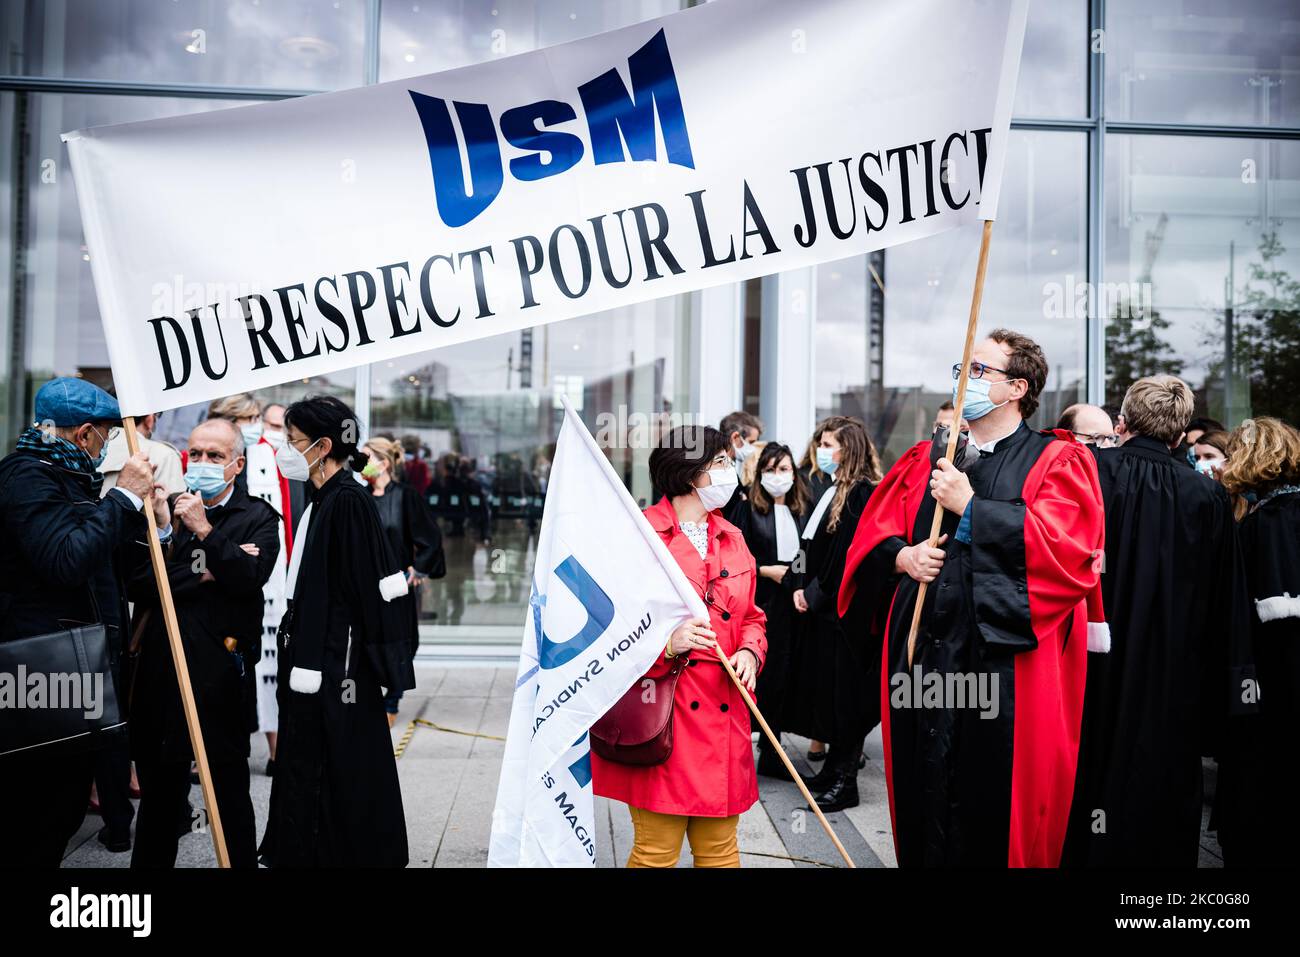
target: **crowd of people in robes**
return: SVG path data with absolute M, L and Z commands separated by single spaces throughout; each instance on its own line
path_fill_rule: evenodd
M 1014 330 L 995 329 L 952 369 L 954 401 L 964 377 L 965 401 L 938 409 L 932 431 L 885 468 L 863 421 L 846 415 L 824 419 L 805 445 L 764 439 L 759 417 L 736 411 L 706 433 L 724 464 L 679 462 L 676 490 L 647 511 L 687 567 L 711 568 L 715 525 L 736 569 L 752 567 L 753 595 L 736 597 L 756 635 L 736 661 L 775 734 L 809 738 L 807 788 L 826 812 L 857 806 L 865 739 L 879 726 L 897 859 L 901 866 L 1196 867 L 1208 818 L 1228 866 L 1286 864 L 1300 845 L 1300 826 L 1283 810 L 1297 780 L 1288 750 L 1300 703 L 1300 431 L 1266 415 L 1230 427 L 1197 415 L 1193 390 L 1175 375 L 1138 379 L 1114 409 L 1072 404 L 1050 429 L 1033 429 L 1050 366 L 1038 343 Z M 159 532 L 230 859 L 235 866 L 405 865 L 407 820 L 388 729 L 414 674 L 420 584 L 447 571 L 431 502 L 442 489 L 417 452 L 382 434 L 359 441 L 356 414 L 337 397 L 313 396 L 285 407 L 240 394 L 213 403 L 180 450 L 152 438 L 157 417 L 140 418 L 141 451 L 126 453 L 115 399 L 82 379 L 55 379 L 37 394 L 38 422 L 0 464 L 0 522 L 16 546 L 3 554 L 1 641 L 94 621 L 109 630 L 113 684 L 119 688 L 126 732 L 91 754 L 36 751 L 7 762 L 29 789 L 21 807 L 0 807 L 0 840 L 22 863 L 56 866 L 92 799 L 105 820 L 99 838 L 110 850 L 131 850 L 131 797 L 140 797 L 132 865 L 172 867 L 179 838 L 203 818 L 188 802 L 194 758 L 145 540 L 145 508 Z M 712 849 L 718 866 L 737 866 L 734 819 L 757 794 L 753 778 L 789 779 L 789 765 L 761 733 L 755 761 L 736 761 L 724 828 L 667 819 L 662 809 L 641 806 L 642 862 L 674 862 L 683 833 Z M 259 840 L 250 798 L 250 734 L 266 734 L 272 783 L 268 822 Z M 667 647 L 659 667 L 732 626 L 696 624 Z

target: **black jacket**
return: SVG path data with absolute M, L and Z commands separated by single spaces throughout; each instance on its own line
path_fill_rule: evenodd
M 212 530 L 202 542 L 175 518 L 173 536 L 165 551 L 169 578 L 192 686 L 210 760 L 225 761 L 248 756 L 246 681 L 241 678 L 241 663 L 225 648 L 225 638 L 234 638 L 245 676 L 260 661 L 264 586 L 279 556 L 278 516 L 269 504 L 252 497 L 236 484 L 226 504 L 207 510 Z M 132 635 L 139 631 L 139 646 L 129 698 L 132 745 L 138 756 L 145 753 L 171 760 L 189 760 L 191 752 L 170 650 L 151 567 L 144 567 L 132 579 L 130 593 L 135 603 Z M 245 552 L 240 546 L 251 543 L 259 547 L 257 557 Z M 211 572 L 211 580 L 203 580 L 203 570 Z
M 110 650 L 115 660 L 121 645 L 121 626 L 128 616 L 123 581 L 135 568 L 149 565 L 144 516 L 132 507 L 124 493 L 113 491 L 100 500 L 88 476 L 54 466 L 33 453 L 17 451 L 0 460 L 0 608 L 0 641 L 60 631 L 76 623 L 92 623 L 99 619 L 107 626 Z

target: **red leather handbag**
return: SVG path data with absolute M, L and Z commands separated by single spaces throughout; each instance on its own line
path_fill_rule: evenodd
M 670 672 L 659 678 L 646 677 L 638 680 L 624 694 L 590 729 L 592 749 L 602 758 L 615 763 L 634 766 L 653 766 L 665 762 L 671 754 L 673 746 L 673 705 L 676 685 L 687 662 L 687 654 L 675 656 Z M 647 680 L 654 683 L 653 695 L 646 685 Z

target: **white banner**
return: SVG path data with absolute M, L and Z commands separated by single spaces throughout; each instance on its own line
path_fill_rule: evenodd
M 529 614 L 524 633 L 489 847 L 489 866 L 591 866 L 596 850 L 588 730 L 650 667 L 662 651 L 673 628 L 689 617 L 708 617 L 706 608 L 566 399 L 538 544 Z
M 451 71 L 340 92 L 66 134 L 118 398 L 125 414 L 147 413 L 615 307 L 864 253 L 995 216 L 1028 0 L 719 0 L 594 37 Z

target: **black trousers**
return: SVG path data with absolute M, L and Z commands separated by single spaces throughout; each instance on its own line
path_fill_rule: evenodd
M 170 868 L 175 866 L 180 831 L 184 823 L 190 790 L 190 763 L 136 758 L 136 768 L 142 796 L 136 824 L 136 834 L 131 864 L 132 868 Z M 226 845 L 232 868 L 256 868 L 256 825 L 250 794 L 250 776 L 247 760 L 209 764 Z
M 111 744 L 95 752 L 94 769 L 94 779 L 102 818 L 112 837 L 129 837 L 131 823 L 135 812 L 130 799 L 130 769 L 131 761 L 129 741 L 124 734 Z
M 95 756 L 93 752 L 4 757 L 0 761 L 0 777 L 5 783 L 0 789 L 0 867 L 56 868 L 60 866 L 69 840 L 79 829 L 85 816 L 94 772 Z

